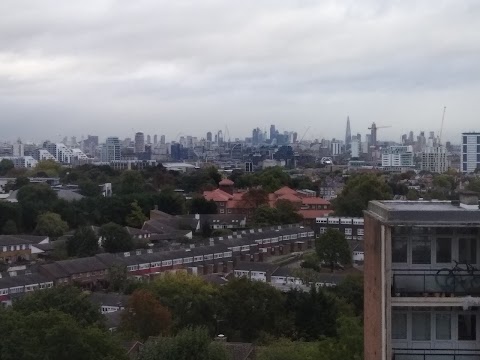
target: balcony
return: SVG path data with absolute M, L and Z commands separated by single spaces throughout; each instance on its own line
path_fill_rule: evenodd
M 439 350 L 431 349 L 427 350 L 419 349 L 393 349 L 393 360 L 480 360 L 480 350 Z
M 420 270 L 414 269 L 394 270 L 392 281 L 392 297 L 442 296 L 465 296 L 469 295 L 476 296 L 480 296 L 480 272 L 476 271 L 462 270 L 458 269 L 436 269 Z

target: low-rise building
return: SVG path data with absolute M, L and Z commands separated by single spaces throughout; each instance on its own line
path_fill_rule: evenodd
M 329 229 L 334 229 L 339 231 L 344 234 L 347 240 L 363 240 L 364 236 L 364 218 L 344 217 L 332 217 L 329 216 L 325 217 L 317 217 L 314 226 L 315 233 L 318 235 L 322 235 Z

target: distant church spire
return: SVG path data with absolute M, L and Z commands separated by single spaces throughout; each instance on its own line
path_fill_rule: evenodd
M 351 141 L 351 135 L 350 120 L 348 116 L 347 117 L 346 133 L 345 136 L 345 144 L 347 148 L 350 145 Z

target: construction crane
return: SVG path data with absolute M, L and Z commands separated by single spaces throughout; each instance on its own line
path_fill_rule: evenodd
M 371 135 L 370 144 L 375 147 L 377 146 L 377 130 L 383 128 L 389 128 L 392 126 L 376 126 L 376 124 L 374 121 L 371 126 L 367 129 L 371 130 Z
M 438 145 L 441 145 L 442 134 L 443 132 L 444 122 L 446 110 L 446 106 L 444 106 L 442 118 L 440 132 L 438 140 Z
M 299 143 L 302 142 L 310 128 L 310 126 L 308 127 L 307 128 L 304 133 L 299 142 Z

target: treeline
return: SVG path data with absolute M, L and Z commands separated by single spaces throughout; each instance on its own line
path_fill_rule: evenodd
M 122 314 L 119 326 L 113 335 L 107 332 L 104 318 L 83 293 L 75 288 L 66 286 L 35 292 L 15 302 L 12 308 L 0 310 L 0 321 L 3 335 L 0 340 L 0 359 L 38 359 L 35 354 L 42 353 L 42 358 L 61 359 L 69 348 L 74 359 L 124 359 L 120 346 L 121 341 L 139 340 L 147 343 L 139 359 L 226 359 L 225 350 L 212 342 L 215 335 L 222 334 L 230 341 L 251 342 L 257 345 L 259 359 L 362 359 L 362 338 L 363 287 L 361 278 L 349 278 L 335 289 L 326 290 L 313 288 L 309 292 L 291 291 L 285 294 L 267 284 L 242 278 L 231 280 L 223 286 L 211 284 L 196 276 L 184 274 L 169 274 L 149 283 L 136 283 L 128 288 L 132 292 L 127 308 Z M 32 357 L 24 356 L 31 351 Z M 22 344 L 22 339 L 30 341 Z

